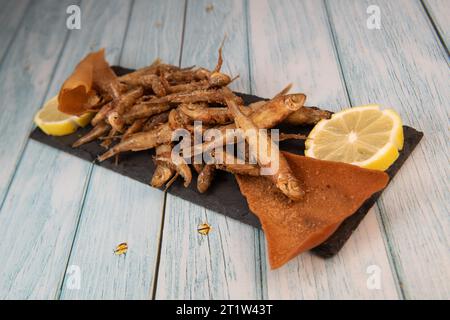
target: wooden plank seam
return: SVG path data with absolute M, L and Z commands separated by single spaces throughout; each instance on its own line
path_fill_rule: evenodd
M 391 269 L 390 271 L 395 281 L 397 293 L 399 294 L 400 299 L 404 300 L 405 296 L 403 289 L 401 285 L 398 267 L 395 262 L 392 251 L 393 249 L 390 243 L 390 241 L 386 235 L 386 227 L 381 215 L 382 214 L 376 214 L 377 219 L 379 228 L 381 229 L 381 233 L 387 254 L 389 263 Z M 348 101 L 350 107 L 355 107 L 355 104 L 352 100 L 349 90 L 348 82 L 347 81 L 342 63 L 338 46 L 338 41 L 336 35 L 336 31 L 334 27 L 333 19 L 330 13 L 330 10 L 328 6 L 328 0 L 323 0 L 328 22 L 328 27 L 331 35 L 332 43 L 338 63 L 339 70 L 345 90 Z M 381 212 L 381 208 L 377 200 L 376 205 L 378 212 Z

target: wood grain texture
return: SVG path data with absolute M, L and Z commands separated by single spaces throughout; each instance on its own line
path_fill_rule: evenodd
M 396 178 L 389 186 L 379 202 L 382 220 L 405 298 L 435 298 L 448 299 L 450 295 L 450 264 L 448 252 L 449 238 L 449 176 L 448 167 L 449 141 L 448 126 L 450 96 L 447 57 L 444 49 L 434 36 L 434 32 L 420 3 L 415 1 L 329 1 L 327 3 L 336 37 L 338 50 L 352 104 L 357 105 L 376 102 L 385 107 L 394 107 L 400 114 L 404 122 L 424 132 L 424 138 Z M 370 30 L 366 28 L 366 8 L 371 4 L 379 5 L 381 12 L 381 30 Z
M 30 142 L 23 156 L 23 160 L 19 168 L 20 174 L 16 175 L 0 213 L 0 233 L 2 237 L 0 244 L 0 252 L 2 264 L 2 269 L 0 273 L 0 299 L 54 299 L 57 295 L 65 269 L 78 217 L 79 203 L 84 186 L 84 179 L 79 179 L 86 176 L 88 167 L 74 164 L 81 161 L 51 148 L 34 142 Z
M 139 68 L 149 65 L 157 58 L 161 58 L 164 62 L 178 65 L 182 42 L 182 33 L 184 17 L 185 2 L 173 0 L 168 1 L 162 0 L 149 1 L 143 0 L 135 0 L 128 30 L 123 49 L 123 53 L 120 60 L 120 65 L 124 67 L 135 68 Z
M 32 125 L 32 117 L 43 100 L 51 78 L 53 69 L 56 64 L 66 36 L 65 17 L 64 12 L 68 2 L 60 2 L 56 4 L 49 0 L 38 4 L 33 2 L 28 9 L 21 26 L 0 66 L 0 94 L 2 98 L 0 104 L 1 115 L 0 120 L 0 168 L 0 204 L 2 203 L 13 173 L 28 138 L 28 134 Z M 58 30 L 58 32 L 51 32 L 51 30 Z
M 60 297 L 64 299 L 147 299 L 152 298 L 153 282 L 159 245 L 159 237 L 164 199 L 162 192 L 110 171 L 95 167 L 81 215 L 80 222 L 69 264 L 79 266 L 83 277 L 80 290 L 70 290 L 66 283 L 71 280 L 67 277 Z M 147 66 L 157 57 L 169 62 L 177 63 L 181 45 L 182 24 L 184 11 L 184 3 L 177 1 L 136 1 L 133 5 L 121 58 L 108 61 L 112 63 L 135 67 Z M 121 242 L 128 242 L 130 252 L 125 256 L 114 256 L 111 251 Z M 114 10 L 124 15 L 113 20 L 109 14 L 112 23 L 126 25 L 128 10 L 125 6 Z M 115 38 L 123 39 L 124 35 L 117 36 L 117 32 L 110 32 Z M 121 49 L 121 44 L 117 43 L 117 48 Z M 149 154 L 148 162 L 153 161 Z M 118 1 L 122 6 L 125 2 Z
M 308 96 L 306 104 L 315 105 L 333 110 L 338 110 L 349 105 L 332 41 L 325 9 L 323 2 L 313 1 L 280 1 L 276 3 L 269 1 L 249 1 L 250 47 L 250 57 L 253 94 L 265 96 L 272 95 L 290 82 L 294 82 L 294 91 L 304 92 Z M 397 298 L 396 283 L 390 268 L 388 254 L 385 248 L 380 227 L 376 218 L 377 210 L 372 210 L 336 257 L 326 260 L 305 252 L 281 268 L 273 271 L 268 270 L 268 261 L 263 268 L 267 282 L 267 297 L 273 299 L 344 299 Z M 380 290 L 370 290 L 366 284 L 368 277 L 367 268 L 374 264 L 381 268 L 382 286 Z
M 26 9 L 30 2 L 29 0 L 20 0 L 16 1 L 2 0 L 0 2 L 0 8 L 3 8 L 0 12 L 0 39 L 1 43 L 0 50 L 0 63 L 9 48 L 24 17 Z
M 450 1 L 446 0 L 423 0 L 423 3 L 431 17 L 438 31 L 441 36 L 445 46 L 446 46 L 447 50 L 450 50 L 450 18 L 449 20 L 450 12 Z
M 157 236 L 160 229 L 163 193 L 152 189 L 147 186 L 113 173 L 109 174 L 105 168 L 95 168 L 87 194 L 80 223 L 68 266 L 79 266 L 81 274 L 81 285 L 79 290 L 71 290 L 71 286 L 66 284 L 70 277 L 66 277 L 61 299 L 143 299 L 151 297 L 151 291 L 158 246 Z M 113 251 L 117 245 L 124 242 L 128 244 L 128 252 L 124 255 L 115 255 Z
M 257 299 L 262 297 L 259 249 L 259 231 L 246 225 L 173 196 L 167 195 L 161 257 L 156 295 L 156 299 Z M 189 1 L 187 6 L 183 53 L 181 61 L 182 66 L 195 65 L 213 69 L 217 61 L 217 51 L 225 35 L 227 36 L 223 52 L 224 59 L 223 72 L 234 75 L 240 74 L 240 78 L 232 85 L 233 89 L 243 92 L 249 92 L 245 6 L 243 1 Z M 196 232 L 198 224 L 208 221 L 214 230 L 206 238 Z M 199 193 L 198 197 L 204 197 L 209 195 Z
M 16 230 L 28 235 L 21 238 L 14 237 L 12 232 L 2 240 L 5 246 L 1 252 L 11 264 L 3 271 L 4 277 L 11 280 L 5 282 L 5 286 L 0 292 L 8 297 L 27 298 L 57 298 L 64 275 L 79 217 L 84 191 L 90 169 L 90 164 L 73 157 L 62 156 L 60 152 L 37 143 L 30 142 L 16 171 L 14 179 L 0 215 L 11 219 L 4 226 L 7 230 L 18 227 L 24 218 L 29 222 Z M 79 61 L 90 51 L 106 46 L 110 48 L 108 58 L 117 63 L 124 34 L 127 25 L 129 2 L 104 1 L 86 1 L 81 4 L 81 9 L 84 13 L 81 30 L 71 30 L 45 100 L 56 94 L 61 84 Z M 34 101 L 33 92 L 28 92 L 28 97 L 33 103 L 24 117 L 30 122 L 35 108 L 39 108 L 40 101 Z M 62 17 L 65 22 L 67 3 L 63 3 L 54 9 L 59 14 L 51 18 Z M 24 267 L 33 270 L 43 270 L 47 272 L 31 272 L 16 281 L 15 277 Z M 53 33 L 59 33 L 61 29 L 66 30 L 65 23 L 61 27 L 42 31 L 48 33 L 51 41 Z M 20 247 L 20 256 L 7 251 L 9 247 Z M 34 207 L 45 208 L 52 214 L 43 214 L 42 210 L 35 211 Z M 23 265 L 23 259 L 21 255 L 33 257 Z M 25 56 L 25 61 L 37 61 L 31 56 Z M 43 47 L 52 43 L 41 39 Z M 22 286 L 28 286 L 29 292 L 22 290 Z M 29 201 L 17 199 L 18 194 Z M 49 7 L 54 8 L 55 2 L 49 2 Z M 44 14 L 42 11 L 36 18 L 41 19 Z M 33 184 L 26 184 L 31 177 Z M 19 127 L 11 130 L 20 131 Z M 50 9 L 43 7 L 44 12 Z M 41 164 L 47 164 L 46 168 Z
M 156 294 L 156 299 L 261 299 L 260 289 L 261 283 L 259 265 L 259 245 L 258 232 L 252 227 L 235 221 L 178 198 L 168 195 L 166 205 L 165 219 L 161 257 L 161 262 L 158 274 L 158 282 Z M 208 223 L 212 228 L 208 236 L 202 236 L 197 231 L 197 226 L 202 223 Z

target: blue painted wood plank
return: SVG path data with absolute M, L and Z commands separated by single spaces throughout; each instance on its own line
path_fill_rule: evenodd
M 378 103 L 384 107 L 392 107 L 398 111 L 405 123 L 423 131 L 425 136 L 415 151 L 383 195 L 379 203 L 382 220 L 393 257 L 393 261 L 401 282 L 405 298 L 435 298 L 448 299 L 450 295 L 450 259 L 448 252 L 450 229 L 448 214 L 450 210 L 449 199 L 449 176 L 448 169 L 449 139 L 448 128 L 450 92 L 449 87 L 448 57 L 443 47 L 435 36 L 434 31 L 419 1 L 372 1 L 327 1 L 328 7 L 336 37 L 337 46 L 352 104 Z M 366 10 L 369 5 L 378 5 L 381 13 L 381 29 L 369 30 L 366 26 L 367 15 Z
M 120 63 L 123 66 L 131 68 L 139 68 L 151 64 L 156 58 L 160 58 L 167 63 L 178 65 L 182 42 L 182 32 L 184 20 L 184 15 L 185 1 L 172 1 L 158 0 L 152 1 L 136 0 L 125 42 Z
M 450 50 L 450 1 L 446 0 L 423 0 L 423 3 L 437 29 L 437 31 L 440 35 L 447 49 Z
M 0 168 L 0 207 L 3 200 L 18 160 L 22 152 L 30 130 L 34 113 L 38 108 L 43 99 L 49 84 L 53 70 L 63 46 L 66 34 L 65 21 L 65 8 L 68 2 L 62 2 L 57 5 L 50 1 L 45 1 L 40 4 L 33 2 L 29 8 L 24 18 L 23 23 L 0 66 L 0 97 L 1 95 L 0 108 L 2 115 L 0 119 Z M 58 32 L 51 32 L 51 30 L 58 30 Z
M 0 230 L 2 237 L 0 244 L 0 252 L 2 264 L 2 270 L 0 274 L 0 299 L 52 299 L 56 297 L 64 272 L 78 217 L 79 204 L 85 181 L 79 177 L 85 177 L 87 173 L 87 167 L 74 165 L 73 157 L 36 143 L 30 143 L 23 155 L 24 159 L 19 168 L 20 174 L 16 175 L 0 214 Z M 27 159 L 33 159 L 30 163 Z
M 16 0 L 18 1 L 0 0 L 0 8 L 3 8 L 0 12 L 0 44 L 1 42 L 0 51 L 0 63 L 11 44 L 15 36 L 21 22 L 24 17 L 27 7 L 30 2 L 29 0 Z
M 262 298 L 259 245 L 259 231 L 251 227 L 173 196 L 167 195 L 161 257 L 156 295 L 156 299 L 257 299 Z M 245 1 L 212 1 L 189 1 L 186 14 L 186 23 L 181 62 L 183 66 L 196 65 L 213 69 L 217 61 L 217 51 L 223 39 L 227 36 L 223 52 L 224 62 L 223 71 L 234 76 L 239 74 L 240 78 L 232 85 L 233 89 L 245 92 L 250 92 L 248 61 Z M 213 228 L 208 237 L 201 236 L 197 231 L 197 225 L 207 221 Z M 199 196 L 208 197 L 207 193 Z
M 30 140 L 18 167 L 0 215 L 1 219 L 0 228 L 3 235 L 0 253 L 7 263 L 0 276 L 0 297 L 29 298 L 50 299 L 58 296 L 76 230 L 85 187 L 90 170 L 90 164 Z M 56 94 L 65 78 L 70 74 L 74 67 L 88 52 L 105 46 L 109 47 L 108 60 L 117 64 L 127 23 L 130 2 L 104 1 L 85 1 L 81 3 L 82 21 L 81 30 L 70 31 L 69 37 L 63 51 L 46 99 Z M 27 17 L 26 32 L 33 34 L 31 44 L 23 50 L 22 59 L 33 68 L 37 68 L 42 58 L 29 52 L 39 52 L 48 48 L 55 50 L 53 42 L 60 44 L 64 43 L 64 37 L 56 38 L 55 34 L 63 34 L 60 30 L 65 30 L 66 8 L 69 3 L 50 1 L 46 3 L 40 2 L 33 17 Z M 15 84 L 22 95 L 31 101 L 24 105 L 17 101 L 10 101 L 10 113 L 14 107 L 22 118 L 23 126 L 29 127 L 35 111 L 39 106 L 42 98 L 36 101 L 33 90 L 25 91 L 21 90 L 30 81 L 34 82 L 44 81 L 49 73 L 41 69 L 37 69 L 38 74 L 29 80 L 21 78 Z M 11 128 L 10 135 L 18 137 L 13 131 L 21 132 L 22 128 Z M 29 26 L 33 19 L 41 21 L 42 27 L 36 22 Z M 25 106 L 24 111 L 16 106 Z M 55 25 L 48 22 L 53 20 Z
M 290 82 L 294 83 L 293 92 L 304 92 L 308 97 L 306 103 L 332 110 L 338 110 L 349 106 L 345 85 L 341 76 L 338 62 L 323 2 L 314 0 L 306 1 L 256 1 L 249 1 L 250 56 L 252 87 L 255 94 L 262 96 L 271 96 Z M 339 253 L 331 259 L 326 260 L 305 252 L 278 270 L 270 270 L 266 263 L 263 268 L 267 282 L 267 297 L 273 299 L 348 299 L 397 298 L 396 282 L 389 264 L 389 255 L 385 248 L 381 229 L 376 218 L 377 211 L 374 207 Z M 382 286 L 381 290 L 371 290 L 367 286 L 367 268 L 372 265 L 379 266 L 383 270 L 381 274 Z
M 62 299 L 148 299 L 152 297 L 159 243 L 164 195 L 158 190 L 104 169 L 93 167 L 93 177 L 89 186 L 81 216 L 80 223 L 68 266 L 76 265 L 80 268 L 82 276 L 80 290 L 70 290 L 71 277 L 66 277 L 61 296 Z M 184 2 L 176 1 L 160 1 L 152 2 L 139 0 L 134 2 L 120 62 L 121 65 L 138 68 L 148 65 L 158 57 L 168 62 L 178 64 L 184 15 Z M 126 256 L 114 256 L 111 251 L 121 242 L 128 242 L 129 250 Z M 148 162 L 153 161 L 149 155 Z
M 262 299 L 262 289 L 260 269 L 259 234 L 255 228 L 230 219 L 191 203 L 168 195 L 166 206 L 161 262 L 159 270 L 156 299 Z M 202 236 L 197 231 L 198 226 L 203 223 L 208 223 L 212 228 L 208 236 Z
M 161 224 L 163 200 L 163 192 L 123 177 L 117 174 L 108 174 L 107 170 L 102 168 L 96 168 L 93 173 L 83 209 L 80 223 L 70 259 L 68 271 L 73 270 L 74 266 L 80 271 L 81 280 L 80 287 L 72 287 L 72 276 L 67 276 L 63 287 L 61 299 L 145 299 L 151 297 L 153 277 L 158 246 L 157 238 Z M 128 244 L 128 252 L 122 256 L 112 253 L 117 245 L 124 242 Z

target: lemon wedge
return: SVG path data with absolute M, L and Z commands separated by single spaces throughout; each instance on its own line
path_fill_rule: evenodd
M 333 114 L 331 118 L 322 120 L 317 124 L 310 133 L 305 143 L 305 155 L 309 157 L 325 160 L 349 163 L 355 165 L 366 168 L 380 170 L 385 170 L 399 157 L 399 152 L 403 147 L 403 128 L 400 116 L 393 109 L 380 110 L 379 105 L 367 105 L 352 108 Z
M 46 102 L 43 107 L 37 113 L 34 118 L 34 121 L 37 126 L 48 135 L 59 136 L 67 135 L 72 133 L 76 131 L 78 127 L 83 127 L 87 125 L 90 121 L 93 115 L 94 114 L 89 112 L 80 116 L 76 116 L 65 114 L 58 110 L 58 102 L 57 95 Z

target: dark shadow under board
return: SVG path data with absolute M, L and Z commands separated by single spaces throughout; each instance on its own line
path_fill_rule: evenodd
M 250 212 L 246 200 L 241 194 L 238 186 L 233 175 L 224 172 L 218 171 L 213 184 L 205 194 L 200 194 L 196 188 L 196 174 L 191 184 L 187 189 L 183 187 L 181 179 L 177 180 L 167 192 L 193 203 L 255 227 L 261 228 L 258 218 Z M 136 180 L 142 183 L 148 184 L 155 169 L 152 157 L 155 153 L 151 151 L 133 152 L 121 154 L 119 164 L 115 166 L 113 158 L 100 163 L 95 162 L 95 164 Z M 71 148 L 72 143 L 91 130 L 92 126 L 87 126 L 70 135 L 60 137 L 48 136 L 37 128 L 30 134 L 30 138 L 93 163 L 97 156 L 106 150 L 96 141 L 84 145 L 78 148 Z M 367 213 L 382 193 L 381 191 L 370 198 L 351 216 L 345 220 L 332 236 L 312 251 L 323 257 L 330 257 L 334 255 L 340 250 Z M 398 171 L 422 138 L 423 133 L 404 125 L 404 134 L 405 140 L 404 147 L 395 163 L 387 171 L 391 181 Z M 303 141 L 297 140 L 291 140 L 280 143 L 280 149 L 297 154 L 303 155 L 304 145 Z M 245 94 L 236 93 L 244 99 L 245 105 L 264 99 L 259 97 Z M 282 127 L 281 132 L 294 132 L 307 134 L 312 128 L 296 128 Z M 117 67 L 113 67 L 118 75 L 127 73 L 133 70 Z

